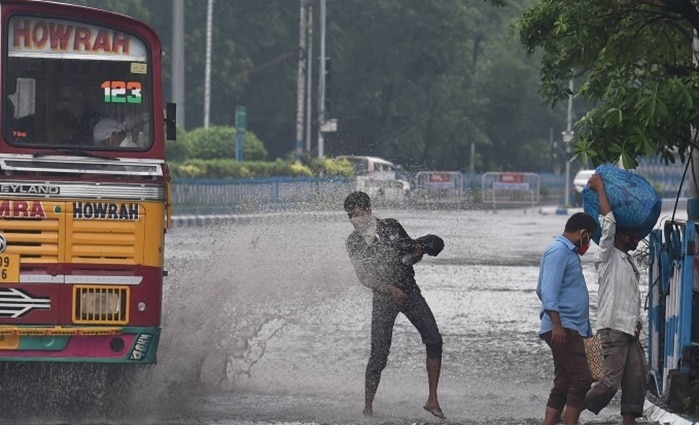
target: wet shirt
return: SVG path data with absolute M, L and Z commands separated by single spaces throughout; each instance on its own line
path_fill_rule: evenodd
M 385 284 L 389 284 L 398 287 L 408 294 L 420 291 L 415 280 L 414 266 L 405 264 L 400 260 L 408 252 L 404 249 L 412 245 L 412 240 L 397 220 L 393 219 L 377 219 L 376 239 L 370 243 L 366 242 L 363 235 L 356 231 L 352 232 L 346 240 L 346 247 L 350 258 L 360 282 L 364 283 L 366 277 L 375 279 Z
M 595 256 L 595 264 L 598 276 L 599 290 L 599 302 L 597 318 L 597 329 L 603 329 L 607 328 L 620 331 L 631 335 L 635 334 L 637 324 L 640 319 L 641 309 L 641 299 L 639 285 L 640 274 L 633 257 L 615 247 L 614 243 L 616 228 L 616 219 L 611 211 L 606 215 L 599 215 L 599 221 L 602 229 L 599 247 Z
M 573 243 L 560 234 L 554 241 L 548 245 L 542 256 L 536 293 L 542 304 L 540 312 L 541 324 L 539 334 L 543 334 L 552 330 L 552 320 L 545 310 L 558 311 L 562 326 L 576 331 L 583 337 L 588 337 L 592 335 L 589 317 L 589 294 L 582 271 L 581 260 Z

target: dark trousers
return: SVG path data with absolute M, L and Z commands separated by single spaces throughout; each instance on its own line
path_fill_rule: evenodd
M 553 357 L 555 374 L 553 387 L 550 393 L 547 406 L 561 411 L 566 404 L 577 409 L 583 409 L 585 405 L 585 396 L 593 381 L 585 353 L 583 338 L 579 335 L 577 331 L 565 328 L 566 342 L 561 348 L 554 348 L 551 344 L 551 331 L 540 335 L 551 348 Z
M 366 380 L 378 384 L 382 371 L 386 366 L 391 347 L 393 327 L 398 314 L 402 312 L 419 332 L 422 340 L 426 347 L 427 358 L 441 360 L 443 341 L 432 312 L 424 298 L 419 292 L 409 295 L 408 299 L 404 304 L 400 305 L 393 301 L 388 295 L 374 292 L 372 304 L 371 339 L 371 352 L 366 371 Z
M 587 408 L 597 415 L 608 404 L 621 387 L 621 415 L 629 414 L 638 417 L 642 416 L 646 392 L 647 373 L 644 353 L 640 343 L 636 337 L 617 330 L 607 329 L 601 329 L 597 332 L 600 338 L 605 365 L 605 377 L 593 386 L 587 394 L 586 400 Z

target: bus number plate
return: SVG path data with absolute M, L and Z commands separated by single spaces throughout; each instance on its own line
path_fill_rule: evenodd
M 17 335 L 0 335 L 0 350 L 7 349 L 14 349 L 18 348 L 19 344 L 19 336 Z
M 19 255 L 15 254 L 0 254 L 0 283 L 15 283 L 19 282 L 20 259 Z

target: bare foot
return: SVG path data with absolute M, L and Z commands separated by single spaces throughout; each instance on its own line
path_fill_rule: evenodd
M 370 417 L 373 415 L 373 411 L 372 407 L 366 405 L 363 411 L 363 415 L 366 417 Z
M 447 419 L 439 406 L 440 405 L 431 406 L 425 405 L 423 408 L 428 412 L 437 417 L 443 419 Z

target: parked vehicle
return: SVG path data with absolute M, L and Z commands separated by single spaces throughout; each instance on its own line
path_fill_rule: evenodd
M 399 179 L 398 174 L 399 167 L 395 164 L 385 159 L 371 156 L 356 156 L 340 155 L 335 159 L 343 159 L 348 161 L 354 167 L 354 175 L 357 181 L 357 190 L 361 190 L 367 193 L 372 197 L 391 202 L 398 202 L 403 201 L 410 191 L 410 184 L 407 180 Z
M 575 191 L 574 197 L 576 206 L 582 206 L 582 192 L 588 181 L 591 176 L 595 173 L 595 169 L 583 169 L 578 172 L 575 176 L 573 182 L 574 187 Z

